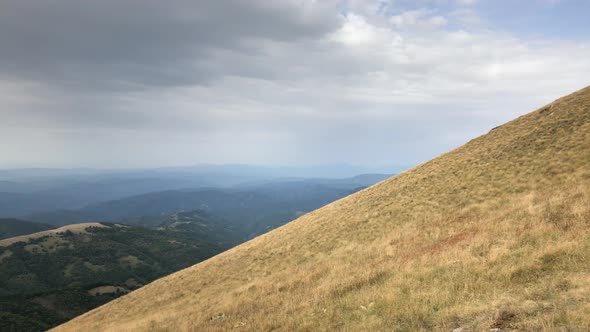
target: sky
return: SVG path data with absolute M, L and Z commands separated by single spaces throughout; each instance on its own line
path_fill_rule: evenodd
M 309 165 L 342 163 L 370 166 L 418 164 L 456 147 L 494 127 L 590 84 L 590 26 L 587 22 L 590 1 L 556 0 L 214 0 L 204 1 L 184 0 L 0 0 L 0 168 L 33 167 L 85 167 L 112 168 L 172 166 L 205 163 L 232 163 L 275 165 Z

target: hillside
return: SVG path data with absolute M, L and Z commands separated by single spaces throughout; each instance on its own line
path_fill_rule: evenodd
M 91 223 L 71 225 L 47 231 L 0 240 L 0 331 L 39 331 L 48 329 L 109 301 L 158 278 L 206 259 L 230 247 L 209 241 L 207 229 L 218 230 L 207 219 L 195 212 L 190 217 L 198 218 L 200 232 L 181 232 L 164 229 L 156 230 L 112 224 Z M 184 226 L 190 225 L 193 219 L 183 218 Z M 222 238 L 224 233 L 215 235 Z
M 55 331 L 224 331 L 236 328 L 253 331 L 281 330 L 400 331 L 447 331 L 461 327 L 475 331 L 486 331 L 492 328 L 527 331 L 590 331 L 590 147 L 590 86 L 497 128 L 463 146 L 381 183 L 308 214 L 286 225 L 201 263 L 161 279 L 58 327 Z
M 38 223 L 15 219 L 10 219 L 0 218 L 0 240 L 17 236 L 29 234 L 42 231 L 48 230 L 54 228 L 51 225 Z
M 191 211 L 182 211 L 167 215 L 161 216 L 145 216 L 127 219 L 126 223 L 178 234 L 188 239 L 200 240 L 205 239 L 209 242 L 223 248 L 229 248 L 243 242 L 245 237 L 245 232 L 240 225 L 233 225 L 222 219 L 211 215 L 201 210 L 195 210 Z

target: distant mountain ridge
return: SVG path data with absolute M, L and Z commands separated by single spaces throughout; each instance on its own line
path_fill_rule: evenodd
M 36 223 L 28 221 L 13 219 L 0 218 L 0 240 L 17 236 L 29 234 L 51 229 L 55 227 L 48 224 Z
M 369 171 L 381 171 L 391 174 L 408 167 L 393 166 L 380 168 L 371 168 L 346 165 L 328 165 L 312 167 L 283 167 L 240 165 L 198 165 L 189 167 L 174 167 L 151 169 L 108 170 L 88 169 L 26 169 L 0 170 L 0 217 L 23 218 L 31 214 L 50 210 L 67 209 L 78 209 L 88 205 L 159 191 L 210 188 L 226 188 L 238 187 L 246 183 L 278 181 L 282 178 L 324 178 L 337 179 L 349 177 Z
M 249 237 L 256 236 L 296 218 L 305 213 L 348 195 L 388 177 L 388 175 L 374 174 L 345 179 L 310 179 L 267 182 L 227 189 L 211 188 L 155 192 L 91 205 L 81 209 L 52 211 L 30 215 L 27 219 L 59 226 L 66 224 L 95 221 L 121 222 L 133 224 L 142 220 L 156 220 L 160 217 L 182 211 L 201 210 L 226 221 L 245 230 Z

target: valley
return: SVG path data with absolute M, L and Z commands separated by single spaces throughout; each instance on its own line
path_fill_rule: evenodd
M 256 236 L 278 227 L 303 214 L 381 180 L 389 176 L 373 174 L 343 179 L 298 179 L 251 182 L 237 188 L 211 188 L 155 192 L 94 204 L 78 209 L 41 212 L 28 217 L 36 222 L 12 219 L 0 219 L 0 227 L 4 238 L 0 240 L 0 329 L 12 331 L 45 330 L 141 287 L 159 278 L 202 261 Z

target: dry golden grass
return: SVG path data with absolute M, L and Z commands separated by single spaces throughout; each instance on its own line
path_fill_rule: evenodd
M 590 331 L 590 87 L 495 129 L 457 149 L 372 187 L 303 216 L 287 225 L 194 266 L 159 280 L 58 327 L 55 331 L 223 331 L 235 329 L 247 331 L 323 331 L 449 331 L 460 326 L 475 332 L 495 328 L 524 331 Z

